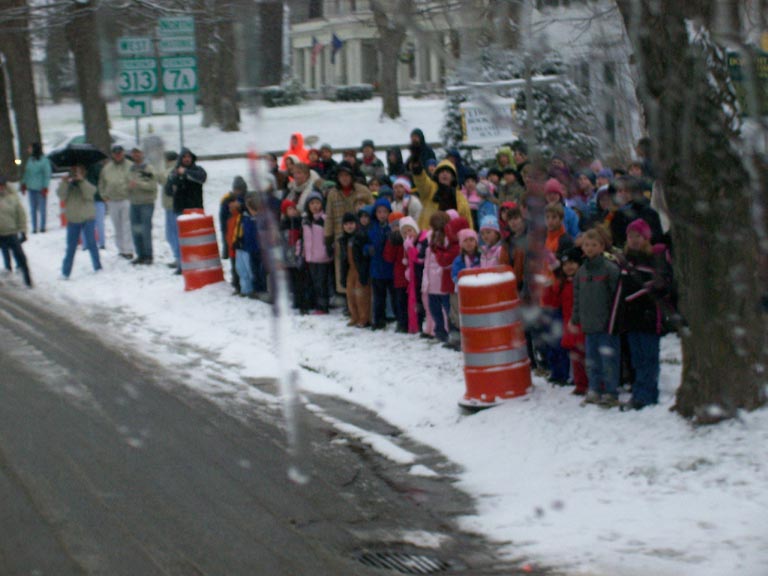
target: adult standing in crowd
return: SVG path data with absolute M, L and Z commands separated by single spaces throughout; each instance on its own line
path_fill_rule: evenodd
M 23 273 L 24 281 L 27 286 L 32 286 L 28 263 L 21 244 L 26 240 L 27 222 L 26 215 L 16 191 L 8 183 L 4 176 L 0 176 L 0 248 L 12 252 L 18 267 Z
M 115 240 L 119 255 L 127 259 L 133 259 L 133 253 L 130 222 L 130 210 L 129 187 L 131 162 L 126 159 L 124 148 L 120 145 L 113 145 L 111 152 L 111 159 L 101 170 L 98 183 L 98 190 L 103 200 L 108 203 L 108 208 L 115 230 Z
M 450 160 L 443 160 L 438 165 L 434 173 L 434 180 L 428 176 L 420 162 L 413 162 L 413 178 L 421 199 L 422 207 L 418 223 L 420 229 L 425 230 L 430 228 L 430 219 L 435 212 L 442 211 L 455 210 L 469 222 L 473 222 L 470 206 L 466 198 L 459 190 L 457 169 Z M 421 158 L 421 153 L 415 145 L 412 150 L 411 158 Z
M 411 147 L 411 154 L 406 163 L 406 167 L 409 172 L 413 172 L 413 167 L 415 163 L 419 163 L 422 167 L 426 167 L 430 160 L 436 161 L 436 156 L 433 149 L 426 143 L 424 134 L 422 130 L 418 128 L 412 130 L 410 135 Z M 413 151 L 418 149 L 418 156 L 414 156 Z
M 132 264 L 152 264 L 153 260 L 152 231 L 152 221 L 157 195 L 157 181 L 153 166 L 145 161 L 143 150 L 137 146 L 131 150 L 132 162 L 129 184 L 131 227 L 136 254 Z
M 170 174 L 166 185 L 167 191 L 173 198 L 174 211 L 177 216 L 182 214 L 187 209 L 203 209 L 203 186 L 207 179 L 207 172 L 196 163 L 196 156 L 187 148 L 182 148 L 176 165 Z
M 90 254 L 94 271 L 102 269 L 95 237 L 95 201 L 96 187 L 86 180 L 84 165 L 75 165 L 70 170 L 70 174 L 62 179 L 57 190 L 57 195 L 66 202 L 67 210 L 66 250 L 62 268 L 62 274 L 65 279 L 70 278 L 79 237 L 84 230 L 85 236 L 85 244 Z
M 167 264 L 171 268 L 178 268 L 180 261 L 180 250 L 176 217 L 173 207 L 173 196 L 169 192 L 167 185 L 170 175 L 178 160 L 178 153 L 174 151 L 164 152 L 165 168 L 162 172 L 157 174 L 158 182 L 162 188 L 161 203 L 165 213 L 165 238 L 171 249 L 174 258 L 174 262 Z
M 343 216 L 347 213 L 356 214 L 358 202 L 368 205 L 373 204 L 373 195 L 367 187 L 353 180 L 353 169 L 345 163 L 340 163 L 337 168 L 337 186 L 330 190 L 327 197 L 325 215 L 324 231 L 327 253 L 334 257 L 335 283 L 337 295 L 346 293 L 342 280 L 342 272 L 340 248 L 338 240 L 343 235 Z
M 30 210 L 29 214 L 32 221 L 32 233 L 46 232 L 47 197 L 51 176 L 51 165 L 49 159 L 43 155 L 41 143 L 35 142 L 29 146 L 29 155 L 26 162 L 21 183 L 22 193 L 28 193 Z

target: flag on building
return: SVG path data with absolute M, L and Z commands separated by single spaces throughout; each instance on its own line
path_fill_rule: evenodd
M 324 45 L 320 42 L 313 35 L 312 39 L 311 58 L 311 65 L 315 67 L 318 55 L 323 51 Z
M 331 55 L 331 63 L 335 64 L 336 54 L 343 46 L 344 43 L 334 32 L 332 36 L 331 46 L 332 50 Z

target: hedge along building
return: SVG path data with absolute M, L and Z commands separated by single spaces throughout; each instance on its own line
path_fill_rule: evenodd
M 302 2 L 289 0 L 290 15 L 291 69 L 307 91 L 322 93 L 329 87 L 362 84 L 377 85 L 381 66 L 378 37 L 369 0 L 313 0 Z M 417 8 L 420 12 L 417 24 L 422 31 L 415 38 L 410 30 L 401 48 L 398 69 L 398 85 L 401 92 L 435 91 L 443 88 L 447 70 L 443 59 L 438 55 L 441 50 L 457 51 L 457 34 L 451 31 L 445 12 L 455 10 L 435 2 L 417 2 Z M 342 43 L 334 48 L 334 35 Z

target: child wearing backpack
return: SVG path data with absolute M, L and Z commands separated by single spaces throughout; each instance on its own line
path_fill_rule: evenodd
M 368 232 L 368 239 L 367 250 L 370 257 L 370 274 L 373 291 L 373 318 L 372 329 L 377 330 L 386 328 L 386 300 L 388 296 L 393 304 L 392 308 L 394 309 L 394 284 L 393 280 L 394 274 L 393 265 L 384 259 L 384 251 L 386 243 L 391 231 L 389 224 L 389 216 L 392 212 L 390 202 L 385 198 L 378 198 L 374 204 L 374 220 Z

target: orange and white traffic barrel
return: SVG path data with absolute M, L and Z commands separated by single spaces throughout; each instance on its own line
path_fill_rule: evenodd
M 497 266 L 483 269 L 477 268 L 464 270 L 459 275 L 458 285 L 462 349 L 464 355 L 466 392 L 458 405 L 470 409 L 478 409 L 490 407 L 510 398 L 525 395 L 532 384 L 530 365 L 515 276 L 510 266 Z
M 215 231 L 213 217 L 209 215 L 205 215 L 202 210 L 185 210 L 183 214 L 177 217 L 179 240 L 181 256 L 181 268 L 185 283 L 185 291 L 195 290 L 214 283 L 223 282 L 224 278 Z

